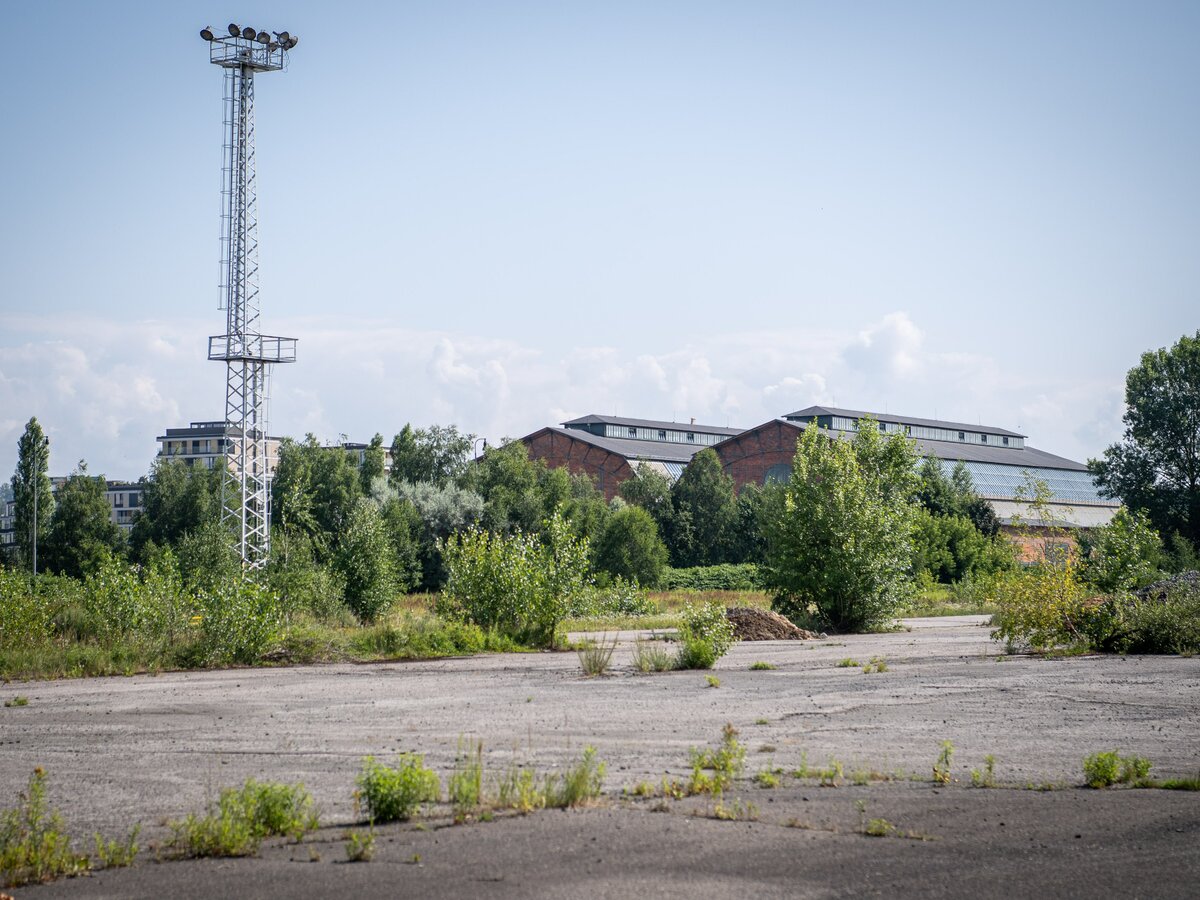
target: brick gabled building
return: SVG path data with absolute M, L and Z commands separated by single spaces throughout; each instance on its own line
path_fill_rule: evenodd
M 818 406 L 814 406 L 777 418 L 722 441 L 714 447 L 726 473 L 732 477 L 739 490 L 744 484 L 786 480 L 790 475 L 797 440 L 802 430 L 815 424 L 841 439 L 853 436 L 861 419 L 871 416 L 885 434 L 903 433 L 915 440 L 920 456 L 933 456 L 943 461 L 948 469 L 962 461 L 972 477 L 976 491 L 991 504 L 1001 522 L 1008 526 L 1018 515 L 1026 525 L 1055 525 L 1080 528 L 1103 526 L 1110 521 L 1120 503 L 1099 496 L 1094 481 L 1083 464 L 1028 446 L 1025 435 L 1001 428 Z M 1027 475 L 1044 481 L 1052 493 L 1051 510 L 1053 522 L 1034 522 L 1016 496 L 1017 489 L 1026 483 Z
M 530 458 L 544 460 L 550 467 L 566 467 L 572 474 L 585 473 L 594 478 L 598 487 L 609 500 L 616 496 L 620 484 L 633 476 L 637 464 L 644 462 L 674 482 L 696 452 L 740 433 L 738 428 L 699 425 L 694 422 L 680 423 L 612 416 L 588 415 L 537 431 L 522 438 L 528 449 Z

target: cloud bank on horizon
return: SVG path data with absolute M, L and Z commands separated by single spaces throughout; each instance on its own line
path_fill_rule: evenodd
M 272 433 L 300 437 L 310 432 L 322 440 L 367 440 L 378 431 L 388 440 L 405 424 L 451 424 L 495 442 L 590 412 L 749 427 L 814 402 L 988 424 L 1025 431 L 1037 447 L 1079 460 L 1098 455 L 1121 431 L 1123 384 L 1062 379 L 1049 370 L 1012 370 L 996 357 L 930 349 L 920 324 L 900 310 L 851 331 L 743 331 L 681 341 L 654 354 L 577 342 L 552 348 L 465 332 L 413 330 L 382 321 L 325 317 L 279 321 L 280 332 L 300 336 L 299 364 L 274 369 L 270 419 Z M 115 321 L 84 318 L 50 321 L 0 315 L 0 330 L 15 337 L 0 348 L 0 473 L 15 467 L 17 440 L 29 416 L 36 415 L 52 439 L 52 474 L 66 474 L 83 458 L 92 472 L 133 479 L 147 472 L 164 428 L 223 417 L 222 369 L 204 358 L 204 321 Z

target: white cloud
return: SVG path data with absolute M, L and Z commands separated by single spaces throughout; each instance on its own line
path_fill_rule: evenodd
M 757 331 L 717 335 L 653 353 L 629 353 L 613 347 L 540 347 L 468 333 L 415 331 L 386 321 L 315 318 L 281 322 L 280 331 L 300 336 L 299 363 L 274 370 L 271 424 L 274 433 L 365 440 L 378 431 L 388 438 L 404 424 L 452 423 L 493 440 L 522 434 L 589 412 L 749 426 L 816 402 L 1021 427 L 1036 445 L 1077 459 L 1096 454 L 1120 433 L 1120 385 L 1057 380 L 1045 371 L 1012 371 L 990 357 L 928 351 L 922 329 L 906 314 L 898 311 L 855 331 L 814 333 Z M 53 440 L 55 473 L 67 471 L 80 458 L 113 477 L 135 477 L 146 472 L 163 429 L 223 415 L 223 380 L 218 366 L 204 360 L 204 322 L 115 322 L 79 318 L 57 321 L 0 316 L 0 332 L 13 338 L 0 347 L 0 472 L 14 466 L 16 442 L 27 416 L 37 414 Z

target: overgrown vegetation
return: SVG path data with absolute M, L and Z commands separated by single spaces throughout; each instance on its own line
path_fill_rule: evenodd
M 736 638 L 732 624 L 725 614 L 725 606 L 714 601 L 698 606 L 686 605 L 682 611 L 679 632 L 680 647 L 676 666 L 685 669 L 707 669 L 712 667 L 728 650 Z
M 423 755 L 406 753 L 398 755 L 395 766 L 388 766 L 369 756 L 364 759 L 362 770 L 357 779 L 356 802 L 372 823 L 379 823 L 408 820 L 419 813 L 422 804 L 440 800 L 441 788 L 440 780 L 434 771 L 424 766 Z
M 88 870 L 89 858 L 74 851 L 71 840 L 65 831 L 61 815 L 49 807 L 46 797 L 46 772 L 40 768 L 35 769 L 27 788 L 19 797 L 17 806 L 0 814 L 0 870 L 5 886 L 17 886 L 33 882 L 41 882 L 65 875 L 75 875 Z
M 210 805 L 203 815 L 189 814 L 185 819 L 168 823 L 172 833 L 165 845 L 170 853 L 185 857 L 235 857 L 256 855 L 264 837 L 285 836 L 297 840 L 318 827 L 319 819 L 311 796 L 302 784 L 264 782 L 248 779 L 241 788 L 228 788 L 222 791 L 216 804 Z
M 1103 788 L 1118 784 L 1134 784 L 1145 780 L 1149 775 L 1151 764 L 1147 759 L 1139 756 L 1123 756 L 1116 750 L 1093 753 L 1083 759 L 1083 769 L 1086 785 L 1091 788 Z

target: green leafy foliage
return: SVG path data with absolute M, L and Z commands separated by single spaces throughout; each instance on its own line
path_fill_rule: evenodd
M 679 631 L 680 646 L 677 667 L 685 669 L 709 669 L 725 654 L 736 639 L 733 626 L 726 615 L 724 605 L 717 601 L 710 601 L 701 605 L 686 604 L 681 612 Z
M 203 815 L 190 814 L 186 819 L 167 823 L 172 833 L 165 845 L 175 855 L 189 857 L 234 857 L 256 855 L 263 839 L 270 836 L 288 836 L 295 840 L 318 827 L 319 822 L 311 796 L 302 784 L 269 783 L 248 779 L 241 788 L 227 788 L 221 792 L 218 802 Z
M 1107 448 L 1102 459 L 1089 460 L 1089 468 L 1105 495 L 1119 498 L 1128 509 L 1145 511 L 1158 532 L 1165 535 L 1177 532 L 1194 548 L 1200 548 L 1200 330 L 1193 336 L 1183 335 L 1174 346 L 1144 353 L 1137 365 L 1126 374 L 1124 432 L 1121 442 Z
M 246 579 L 200 594 L 199 612 L 203 657 L 208 664 L 254 663 L 278 637 L 283 621 L 279 602 L 267 586 Z
M 1162 542 L 1145 515 L 1121 507 L 1108 525 L 1093 530 L 1080 539 L 1086 557 L 1080 574 L 1088 583 L 1104 592 L 1127 591 L 1147 585 L 1158 577 L 1164 558 Z
M 78 468 L 58 490 L 49 532 L 40 556 L 41 564 L 47 570 L 78 578 L 95 570 L 104 560 L 123 551 L 124 537 L 120 529 L 111 519 L 103 477 L 88 476 L 85 462 L 80 461 Z
M 728 722 L 723 728 L 721 742 L 717 748 L 705 750 L 694 748 L 690 749 L 690 760 L 692 773 L 686 789 L 689 794 L 707 793 L 720 794 L 732 787 L 735 780 L 740 776 L 744 769 L 746 749 L 738 740 L 738 731 Z
M 763 517 L 769 548 L 763 578 L 774 595 L 772 607 L 802 625 L 813 625 L 835 631 L 859 631 L 883 625 L 911 591 L 912 538 L 917 510 L 910 500 L 916 486 L 914 444 L 898 433 L 885 438 L 866 419 L 852 441 L 839 439 L 816 427 L 807 427 L 798 440 L 791 477 Z
M 1151 764 L 1147 759 L 1137 756 L 1123 756 L 1116 750 L 1093 753 L 1083 759 L 1083 768 L 1086 785 L 1091 788 L 1103 788 L 1122 783 L 1135 783 L 1147 778 L 1151 769 Z
M 423 755 L 398 754 L 396 765 L 388 767 L 369 756 L 364 759 L 363 768 L 356 781 L 357 789 L 355 797 L 372 823 L 408 820 L 418 814 L 423 803 L 438 801 L 442 789 L 437 774 L 424 766 Z
M 59 813 L 49 807 L 46 797 L 46 772 L 38 766 L 34 771 L 26 791 L 20 795 L 17 806 L 0 812 L 0 873 L 5 887 L 14 887 L 33 882 L 44 882 L 63 875 L 74 875 L 86 871 L 89 865 L 87 857 L 74 852 Z
M 547 776 L 544 789 L 546 806 L 550 808 L 572 808 L 585 805 L 598 799 L 602 793 L 606 764 L 598 759 L 595 747 L 587 746 L 579 762 L 569 767 L 561 775 L 553 774 Z
M 393 440 L 391 448 L 393 462 L 390 477 L 394 485 L 405 483 L 427 483 L 440 487 L 461 481 L 465 475 L 474 435 L 460 433 L 455 425 L 443 427 L 435 425 L 429 428 L 414 428 L 407 423 Z
M 664 572 L 661 585 L 664 590 L 721 591 L 739 591 L 758 590 L 763 587 L 759 566 L 753 563 L 727 564 L 682 568 L 667 568 Z
M 393 603 L 398 590 L 395 558 L 384 520 L 377 506 L 365 497 L 357 501 L 347 518 L 345 531 L 340 540 L 334 558 L 335 569 L 343 582 L 345 600 L 361 621 L 372 622 Z
M 184 536 L 219 518 L 221 507 L 221 481 L 224 467 L 189 466 L 182 459 L 160 458 L 154 462 L 149 477 L 141 479 L 139 484 L 142 489 L 142 507 L 134 522 L 129 541 L 136 558 L 146 560 L 154 548 L 177 547 Z
M 36 519 L 36 539 L 39 546 L 43 546 L 49 535 L 55 502 L 47 472 L 49 463 L 49 442 L 37 418 L 33 416 L 26 425 L 17 445 L 18 456 L 16 468 L 11 480 L 11 487 L 14 503 L 14 535 L 16 552 L 19 560 L 25 568 L 31 568 L 34 537 L 34 523 Z
M 673 511 L 670 534 L 671 563 L 680 567 L 711 565 L 728 561 L 733 528 L 737 518 L 737 511 L 732 478 L 725 474 L 715 451 L 707 447 L 695 455 L 671 488 Z
M 438 612 L 451 618 L 472 622 L 486 629 L 497 629 L 520 640 L 542 645 L 551 644 L 555 630 L 590 581 L 587 540 L 575 538 L 561 515 L 555 512 L 547 522 L 541 534 L 514 533 L 507 535 L 472 529 L 448 539 L 441 548 L 449 576 L 444 590 L 438 599 Z
M 595 546 L 595 564 L 598 569 L 612 576 L 652 588 L 659 584 L 667 561 L 667 550 L 659 535 L 657 526 L 650 514 L 638 506 L 626 505 L 610 515 Z

